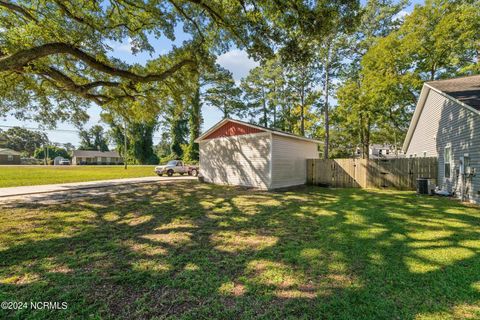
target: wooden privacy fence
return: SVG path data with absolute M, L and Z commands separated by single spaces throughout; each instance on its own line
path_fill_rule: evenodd
M 316 159 L 307 159 L 307 183 L 314 185 L 322 185 L 341 188 L 389 188 L 401 190 L 416 190 L 416 182 L 418 178 L 428 178 L 437 179 L 438 175 L 438 162 L 437 158 L 404 158 L 400 159 L 390 159 L 386 160 L 380 159 L 334 159 L 330 160 Z

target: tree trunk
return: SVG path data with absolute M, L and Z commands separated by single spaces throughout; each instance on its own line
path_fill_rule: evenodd
M 124 122 L 124 160 L 123 158 L 124 164 L 124 168 L 126 171 L 127 167 L 127 151 L 128 147 L 127 142 L 127 124 L 125 120 Z
M 273 103 L 273 127 L 276 128 L 277 124 L 277 107 L 276 102 L 277 104 L 276 89 L 276 83 L 274 79 L 273 86 L 273 93 L 274 91 L 273 98 L 274 96 Z
M 367 116 L 367 118 L 365 130 L 365 145 L 366 159 L 369 160 L 370 158 L 369 152 L 371 127 L 371 122 L 370 117 Z
M 360 143 L 362 151 L 362 158 L 365 159 L 365 140 L 364 135 L 363 118 L 363 114 L 360 114 L 359 117 L 359 127 Z
M 325 119 L 325 137 L 324 154 L 324 158 L 327 159 L 329 158 L 329 102 L 329 78 L 329 66 L 328 61 L 329 59 L 327 57 L 326 61 L 325 70 L 325 86 L 324 90 L 325 98 L 324 115 Z
M 265 93 L 265 89 L 266 88 L 262 87 L 262 93 L 263 111 L 263 123 L 264 127 L 268 127 L 268 121 L 267 117 L 268 117 L 267 113 L 267 109 Z
M 229 117 L 229 113 L 226 106 L 226 102 L 224 100 L 223 102 L 223 117 L 224 119 Z
M 189 116 L 190 137 L 189 141 L 190 147 L 190 160 L 199 160 L 199 147 L 195 140 L 199 137 L 200 133 L 200 128 L 202 120 L 201 109 L 200 90 L 200 86 L 199 84 L 192 100 L 191 112 Z
M 304 99 L 305 89 L 303 84 L 302 83 L 301 96 L 301 104 L 300 127 L 300 132 L 303 137 L 305 134 L 305 112 Z

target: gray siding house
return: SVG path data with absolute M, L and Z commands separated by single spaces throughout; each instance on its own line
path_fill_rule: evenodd
M 439 167 L 439 173 L 437 185 L 444 190 L 451 192 L 457 197 L 470 202 L 480 203 L 480 75 L 429 82 L 424 84 L 403 148 L 407 157 L 438 157 Z

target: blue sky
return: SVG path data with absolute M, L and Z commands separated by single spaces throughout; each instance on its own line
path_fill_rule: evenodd
M 184 34 L 181 27 L 177 27 L 175 31 L 176 37 L 175 43 L 163 38 L 159 39 L 151 38 L 151 43 L 155 50 L 153 54 L 143 52 L 133 56 L 130 49 L 129 39 L 125 39 L 122 43 L 111 43 L 112 51 L 111 56 L 121 59 L 130 64 L 136 63 L 143 64 L 148 60 L 168 52 L 174 44 L 179 44 L 188 39 L 188 35 Z M 245 52 L 237 49 L 233 49 L 219 56 L 217 62 L 224 67 L 232 72 L 236 81 L 238 81 L 248 74 L 249 70 L 255 67 L 257 63 L 249 58 Z M 56 132 L 52 130 L 47 133 L 51 142 L 65 143 L 69 142 L 75 145 L 79 144 L 78 134 L 74 132 L 62 131 Z M 204 119 L 203 130 L 205 130 L 212 126 L 222 118 L 222 114 L 214 108 L 208 105 L 204 104 L 202 110 Z M 8 116 L 4 119 L 0 119 L 0 125 L 15 126 L 21 126 L 35 128 L 39 126 L 36 123 L 30 122 L 23 122 L 16 120 L 13 116 Z M 85 127 L 91 127 L 92 125 L 99 124 L 101 108 L 93 104 L 88 111 L 90 118 Z M 68 123 L 59 123 L 56 129 L 75 130 L 74 126 Z M 412 10 L 415 4 L 421 4 L 425 1 L 419 0 L 414 0 L 405 10 L 402 14 L 406 14 Z M 155 144 L 159 142 L 158 133 L 154 139 Z M 104 124 L 100 123 L 107 129 L 109 129 Z

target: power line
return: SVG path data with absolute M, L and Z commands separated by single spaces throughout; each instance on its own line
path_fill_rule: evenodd
M 74 133 L 79 134 L 80 132 L 80 130 L 67 129 L 51 129 L 37 128 L 21 126 L 14 126 L 4 125 L 0 125 L 0 128 L 14 128 L 18 127 L 29 130 L 41 131 L 46 132 L 44 131 L 53 132 L 59 132 Z M 154 136 L 151 138 L 156 139 L 164 139 L 161 137 Z
M 49 129 L 39 128 L 27 127 L 21 126 L 23 127 L 17 126 L 12 126 L 4 125 L 0 125 L 0 128 L 14 128 L 19 127 L 25 129 L 39 131 L 59 132 L 64 132 L 79 133 L 79 130 L 63 129 Z

